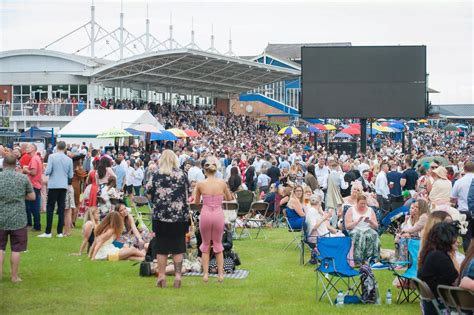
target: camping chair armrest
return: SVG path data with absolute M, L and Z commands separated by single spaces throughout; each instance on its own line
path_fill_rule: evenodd
M 335 262 L 335 258 L 333 257 L 326 257 L 322 258 L 318 256 L 318 257 L 315 258 L 320 261 L 320 265 L 327 263 L 327 264 L 332 263 L 333 269 L 335 271 L 336 271 Z M 318 269 L 317 267 L 316 269 Z

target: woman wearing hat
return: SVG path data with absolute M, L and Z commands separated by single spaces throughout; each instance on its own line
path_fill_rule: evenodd
M 431 208 L 433 209 L 437 206 L 447 204 L 449 205 L 452 186 L 452 182 L 448 180 L 447 175 L 447 171 L 445 167 L 439 166 L 431 172 L 434 180 L 431 190 L 429 194 L 429 200 L 431 204 Z

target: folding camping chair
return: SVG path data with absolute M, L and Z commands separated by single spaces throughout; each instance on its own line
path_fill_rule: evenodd
M 243 218 L 243 227 L 240 234 L 239 238 L 242 238 L 242 234 L 245 233 L 251 240 L 251 234 L 248 225 L 253 225 L 249 227 L 256 227 L 258 230 L 255 239 L 257 239 L 261 230 L 265 238 L 267 237 L 264 231 L 265 226 L 267 222 L 266 215 L 269 207 L 269 203 L 260 201 L 256 201 L 251 204 L 247 218 Z
M 249 212 L 251 204 L 253 203 L 255 197 L 253 192 L 248 190 L 237 191 L 236 196 L 237 202 L 239 206 L 238 213 L 238 217 L 245 215 Z
M 459 314 L 463 314 L 467 311 L 471 311 L 470 312 L 471 315 L 474 311 L 474 292 L 472 291 L 457 287 L 452 287 L 449 291 L 452 298 L 455 303 L 458 313 Z
M 229 226 L 232 234 L 233 239 L 237 239 L 237 235 L 235 231 L 237 227 L 235 227 L 238 214 L 239 210 L 239 204 L 236 202 L 223 202 L 222 205 L 223 210 L 225 219 L 225 224 Z
M 435 309 L 437 313 L 437 314 L 441 314 L 440 307 L 440 305 L 438 301 L 429 287 L 425 282 L 415 277 L 410 280 L 414 282 L 421 300 L 430 303 Z
M 292 228 L 286 215 L 286 210 L 283 211 L 284 215 L 284 220 L 285 220 L 288 231 L 289 232 L 294 234 L 295 235 L 293 239 L 287 245 L 283 250 L 285 250 L 289 248 L 292 244 L 296 242 L 296 248 L 300 247 L 301 245 L 298 241 L 299 238 L 301 238 L 301 233 L 302 229 L 296 229 Z M 304 218 L 303 221 L 304 223 Z
M 379 230 L 379 235 L 382 235 L 387 230 L 390 234 L 395 235 L 398 231 L 399 227 L 401 226 L 401 222 L 404 216 L 408 213 L 409 213 L 409 208 L 405 206 L 402 206 L 390 212 L 381 219 Z
M 416 278 L 417 274 L 417 261 L 418 255 L 420 248 L 420 240 L 416 239 L 410 239 L 408 242 L 408 248 L 410 264 L 409 268 L 402 274 L 400 274 L 393 268 L 393 273 L 397 278 L 401 286 L 399 293 L 397 297 L 397 303 L 401 304 L 405 302 L 413 302 L 420 297 L 416 289 L 411 287 L 412 279 Z M 408 262 L 400 262 L 397 264 L 405 264 Z
M 354 278 L 360 275 L 359 272 L 354 269 L 348 264 L 347 259 L 352 242 L 351 237 L 318 237 L 317 242 L 318 254 L 317 258 L 320 264 L 316 269 L 316 299 L 318 299 L 318 286 L 320 282 L 323 290 L 323 291 L 318 301 L 321 301 L 326 295 L 332 306 L 333 304 L 333 300 L 330 295 L 330 293 L 333 289 L 337 292 L 340 290 L 347 293 L 351 291 L 353 295 L 360 295 L 360 282 L 358 285 Z M 337 284 L 342 282 L 343 288 Z
M 136 218 L 139 223 L 143 223 L 151 232 L 152 229 L 152 217 L 153 211 L 149 201 L 147 197 L 143 196 L 135 196 L 132 198 L 134 213 L 135 211 Z M 145 206 L 149 207 L 148 208 L 147 212 L 139 209 Z M 139 224 L 136 225 L 139 226 Z
M 437 290 L 440 298 L 443 303 L 450 312 L 457 312 L 457 307 L 456 303 L 453 298 L 450 291 L 452 288 L 456 288 L 458 287 L 454 287 L 445 285 L 438 285 Z

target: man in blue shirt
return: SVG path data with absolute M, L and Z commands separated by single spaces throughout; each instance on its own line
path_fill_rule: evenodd
M 49 176 L 48 183 L 47 208 L 47 224 L 45 232 L 37 237 L 47 238 L 51 238 L 52 223 L 53 219 L 55 205 L 57 204 L 58 214 L 57 237 L 63 237 L 64 213 L 67 189 L 71 182 L 73 175 L 73 164 L 72 159 L 65 154 L 66 145 L 64 141 L 60 141 L 57 145 L 57 152 L 49 156 L 45 175 Z
M 398 172 L 397 169 L 397 165 L 395 162 L 391 162 L 390 167 L 391 167 L 391 171 L 387 173 L 387 178 L 389 185 L 390 190 L 390 194 L 396 196 L 401 196 L 401 189 L 400 180 L 402 177 L 402 173 Z

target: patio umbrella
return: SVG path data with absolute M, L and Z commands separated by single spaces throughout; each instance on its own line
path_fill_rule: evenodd
M 156 126 L 149 124 L 138 124 L 132 128 L 135 129 L 135 130 L 147 133 L 156 132 L 154 133 L 158 133 L 161 131 Z
M 335 130 L 337 129 L 334 125 L 328 124 L 323 125 L 326 127 L 326 130 Z
M 278 134 L 283 135 L 300 135 L 301 133 L 297 128 L 293 127 L 290 127 L 289 126 L 282 128 L 278 133 Z
M 400 129 L 404 129 L 405 126 L 402 123 L 398 122 L 392 122 L 394 123 L 390 123 L 389 127 Z
M 388 121 L 386 119 L 382 118 L 381 118 L 376 121 L 383 122 Z
M 469 127 L 465 125 L 461 124 L 455 126 L 462 129 L 468 129 Z
M 346 139 L 350 139 L 354 138 L 350 135 L 345 133 L 340 132 L 338 133 L 333 137 L 335 138 Z
M 342 130 L 341 129 L 341 133 L 344 133 L 350 135 L 360 135 L 360 129 L 352 128 L 346 128 Z
M 311 133 L 320 133 L 321 131 L 321 130 L 313 126 L 310 126 L 306 129 Z
M 113 127 L 112 128 L 105 130 L 96 137 L 99 138 L 124 138 L 133 136 L 132 134 L 125 130 Z
M 418 119 L 418 123 L 428 123 L 428 120 L 424 119 L 420 119 L 419 121 Z
M 159 133 L 151 133 L 150 136 L 150 141 L 155 141 L 159 140 L 168 141 L 175 141 L 179 139 L 177 136 L 176 136 L 171 132 L 164 130 L 163 130 Z
M 389 122 L 384 122 L 380 125 L 387 127 L 391 125 L 390 124 Z
M 443 129 L 446 131 L 457 131 L 460 129 L 457 126 L 449 124 L 450 125 L 445 126 Z
M 308 128 L 304 126 L 298 126 L 297 129 L 303 133 L 308 132 L 309 132 Z
M 199 137 L 201 136 L 197 131 L 189 129 L 187 129 L 183 131 L 189 136 L 187 137 Z
M 358 123 L 353 123 L 349 125 L 349 128 L 360 128 L 360 124 Z
M 176 128 L 170 128 L 172 129 L 167 129 L 167 131 L 168 131 L 175 135 L 176 137 L 181 138 L 187 138 L 188 136 L 183 130 Z
M 410 120 L 406 123 L 413 124 L 418 122 L 414 120 Z
M 367 134 L 372 135 L 382 134 L 381 133 L 379 130 L 372 128 L 372 133 L 370 128 L 371 127 L 367 128 Z
M 136 129 L 130 128 L 125 128 L 125 130 L 131 134 L 133 135 L 131 136 L 142 136 L 143 134 L 143 132 L 135 130 Z
M 322 131 L 328 130 L 324 124 L 315 124 L 311 126 L 314 127 Z

